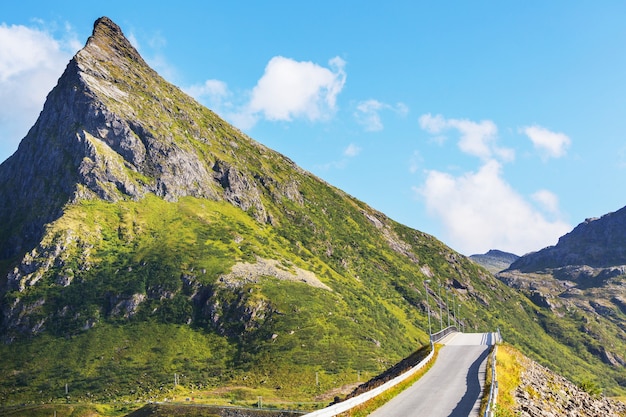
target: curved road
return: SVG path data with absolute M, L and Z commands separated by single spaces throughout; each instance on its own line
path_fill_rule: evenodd
M 440 342 L 445 344 L 439 352 L 437 360 L 431 369 L 413 385 L 370 415 L 372 417 L 408 417 L 417 416 L 440 417 L 457 417 L 478 416 L 478 410 L 485 379 L 486 359 L 489 353 L 489 347 L 496 342 L 492 333 L 457 333 Z

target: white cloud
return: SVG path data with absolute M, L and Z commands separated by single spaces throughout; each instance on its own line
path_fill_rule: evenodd
M 410 158 L 409 159 L 409 172 L 412 174 L 416 173 L 423 162 L 423 159 L 419 151 L 414 151 Z
M 35 121 L 43 106 L 47 93 L 53 88 L 71 57 L 79 46 L 72 33 L 64 33 L 64 40 L 56 39 L 47 31 L 20 25 L 12 25 L 0 24 L 0 162 L 16 149 L 18 141 L 24 136 Z M 66 26 L 65 31 L 72 29 Z
M 183 89 L 186 93 L 200 101 L 208 101 L 208 106 L 217 113 L 221 113 L 224 111 L 223 106 L 229 107 L 233 104 L 224 101 L 232 95 L 226 83 L 219 80 L 211 79 L 206 81 L 202 84 L 194 85 Z
M 541 126 L 534 125 L 522 128 L 522 130 L 529 138 L 533 142 L 534 147 L 542 151 L 545 157 L 551 157 L 558 158 L 564 156 L 571 143 L 571 140 L 566 134 L 553 132 Z
M 489 120 L 484 120 L 480 122 L 476 122 L 465 119 L 447 119 L 440 115 L 424 114 L 419 119 L 420 127 L 432 135 L 437 135 L 435 141 L 442 144 L 446 137 L 439 135 L 448 130 L 453 129 L 457 131 L 460 136 L 458 144 L 460 150 L 467 154 L 478 157 L 485 162 L 497 156 L 500 160 L 507 161 L 514 160 L 515 155 L 513 149 L 503 148 L 496 145 L 498 137 L 498 130 L 496 124 Z
M 354 115 L 358 123 L 364 126 L 366 131 L 380 131 L 384 128 L 380 114 L 381 110 L 390 110 L 395 112 L 398 114 L 403 116 L 407 114 L 409 110 L 407 106 L 403 103 L 398 103 L 394 106 L 384 103 L 374 99 L 370 99 L 358 103 Z
M 313 121 L 329 118 L 336 109 L 336 100 L 346 81 L 345 62 L 337 56 L 329 61 L 330 69 L 323 67 L 311 62 L 298 61 L 280 56 L 276 56 L 270 60 L 266 67 L 265 72 L 251 92 L 251 98 L 244 112 L 248 120 L 255 121 L 261 116 L 268 120 L 279 121 L 290 121 L 294 118 L 303 118 Z
M 558 215 L 560 213 L 559 208 L 559 204 L 558 197 L 553 193 L 547 190 L 540 190 L 531 195 L 532 199 L 538 203 L 547 213 Z
M 350 144 L 344 151 L 344 155 L 348 157 L 354 157 L 358 155 L 361 151 L 362 149 L 356 145 L 354 144 Z
M 447 128 L 447 121 L 442 115 L 438 114 L 433 116 L 429 113 L 420 116 L 419 121 L 420 127 L 424 130 L 431 134 L 438 134 L 443 132 L 443 130 Z
M 308 61 L 297 61 L 277 55 L 269 61 L 262 76 L 252 90 L 244 95 L 233 95 L 224 81 L 211 79 L 202 84 L 189 86 L 183 90 L 219 113 L 240 129 L 250 129 L 262 118 L 272 121 L 290 121 L 299 118 L 315 121 L 329 119 L 336 110 L 337 95 L 342 91 L 346 80 L 345 63 L 339 56 L 330 60 L 327 68 Z
M 362 102 L 357 105 L 357 111 L 355 112 L 355 116 L 360 124 L 364 125 L 366 131 L 378 131 L 383 130 L 383 126 L 379 112 L 384 106 L 384 104 L 374 99 L 372 99 Z
M 482 159 L 487 159 L 491 157 L 493 145 L 497 138 L 497 127 L 492 121 L 482 121 L 479 123 L 467 120 L 461 120 L 451 119 L 447 122 L 449 126 L 455 128 L 460 132 L 461 136 L 458 144 L 460 149 L 464 152 L 471 155 L 476 156 Z
M 514 190 L 503 178 L 501 164 L 494 159 L 485 162 L 477 172 L 469 172 L 457 177 L 438 171 L 429 171 L 425 182 L 421 188 L 415 190 L 424 200 L 429 213 L 443 222 L 447 243 L 464 254 L 482 253 L 490 249 L 498 249 L 512 252 L 521 255 L 556 243 L 559 237 L 571 230 L 570 225 L 560 219 L 549 221 L 537 209 Z M 554 213 L 558 212 L 556 197 L 545 191 L 540 191 L 533 197 Z

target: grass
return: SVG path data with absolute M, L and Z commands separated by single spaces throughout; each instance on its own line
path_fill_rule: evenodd
M 498 394 L 496 410 L 496 416 L 503 417 L 507 417 L 516 415 L 514 410 L 516 405 L 514 393 L 521 382 L 521 374 L 523 370 L 522 357 L 518 350 L 507 344 L 499 344 L 496 356 L 496 369 L 498 384 Z
M 33 417 L 48 417 L 56 415 L 58 417 L 120 417 L 125 416 L 140 407 L 140 405 L 134 404 L 95 404 L 91 403 L 79 404 L 56 404 L 35 405 L 22 407 L 12 407 L 0 408 L 0 416 L 5 417 L 20 417 L 24 416 Z

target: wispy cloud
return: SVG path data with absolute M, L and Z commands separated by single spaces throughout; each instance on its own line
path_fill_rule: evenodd
M 558 238 L 571 229 L 570 225 L 558 217 L 554 220 L 549 220 L 535 207 L 508 184 L 503 176 L 501 163 L 490 159 L 482 165 L 478 171 L 465 173 L 457 176 L 434 170 L 428 172 L 425 183 L 414 191 L 425 201 L 428 211 L 442 222 L 449 245 L 466 254 L 481 253 L 489 249 L 499 249 L 521 254 L 555 244 Z M 558 202 L 555 195 L 543 190 L 534 194 L 533 199 L 539 201 L 542 209 L 547 209 L 553 214 L 558 213 Z
M 515 157 L 515 152 L 511 149 L 497 146 L 498 134 L 497 126 L 491 120 L 485 120 L 477 122 L 466 119 L 447 119 L 441 115 L 424 114 L 419 119 L 420 128 L 435 136 L 435 141 L 442 143 L 446 138 L 440 134 L 450 130 L 456 130 L 459 135 L 458 147 L 463 152 L 470 155 L 478 157 L 484 161 L 488 160 L 495 157 L 503 161 L 512 161 Z
M 389 110 L 404 116 L 408 113 L 409 109 L 404 103 L 398 103 L 393 106 L 374 99 L 371 99 L 359 102 L 354 113 L 357 122 L 364 126 L 366 131 L 380 131 L 384 129 L 380 113 L 384 110 Z
M 361 151 L 362 149 L 356 145 L 352 143 L 344 150 L 344 155 L 348 157 L 354 157 L 358 155 Z
M 409 172 L 412 174 L 417 173 L 419 169 L 423 162 L 423 159 L 419 151 L 414 151 L 410 158 L 409 159 Z
M 532 194 L 531 198 L 538 203 L 541 208 L 549 214 L 560 215 L 558 196 L 551 192 L 547 190 L 540 190 Z
M 151 34 L 140 36 L 141 42 L 138 37 L 131 29 L 126 36 L 129 41 L 140 53 L 147 63 L 166 79 L 173 82 L 176 79 L 178 71 L 166 58 L 162 51 L 167 45 L 167 39 L 159 32 L 154 32 Z
M 535 125 L 522 128 L 523 133 L 527 135 L 536 149 L 540 150 L 545 158 L 559 158 L 565 155 L 568 148 L 571 144 L 571 139 L 566 135 L 562 133 L 553 132 L 543 127 L 536 125 Z
M 232 108 L 232 104 L 228 100 L 232 95 L 226 83 L 220 80 L 210 79 L 199 85 L 194 85 L 184 88 L 185 92 L 195 98 L 204 102 L 213 110 L 218 113 L 223 114 L 227 108 Z

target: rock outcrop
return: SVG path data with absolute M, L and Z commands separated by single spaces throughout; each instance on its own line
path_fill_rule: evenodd
M 520 417 L 547 417 L 568 416 L 591 417 L 616 417 L 626 415 L 626 404 L 603 397 L 598 394 L 587 392 L 566 379 L 529 359 L 524 357 L 523 371 L 521 377 L 521 383 L 515 391 L 516 411 Z

